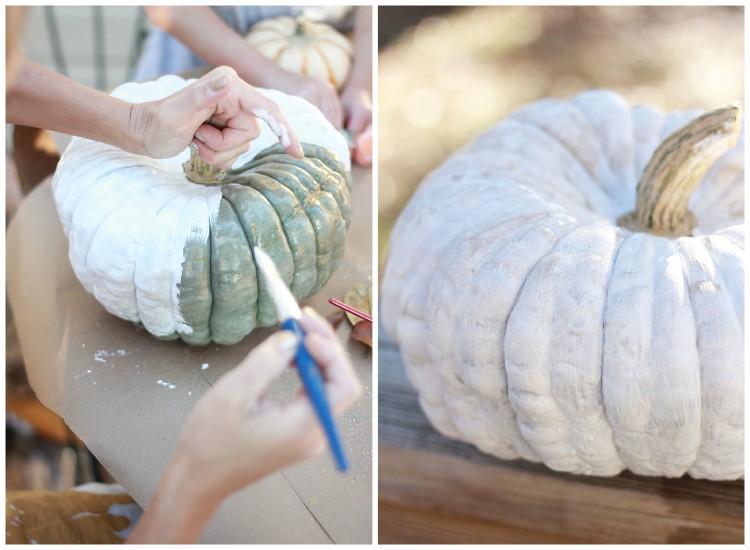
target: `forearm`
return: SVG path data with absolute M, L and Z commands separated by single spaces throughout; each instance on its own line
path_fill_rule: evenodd
M 208 495 L 201 487 L 202 478 L 191 475 L 184 463 L 177 455 L 165 472 L 155 495 L 144 511 L 135 528 L 126 542 L 133 544 L 157 543 L 186 544 L 195 543 L 219 507 L 221 499 L 214 495 Z
M 369 6 L 358 6 L 355 14 L 354 37 L 354 42 L 353 46 L 354 54 L 354 59 L 352 71 L 346 86 L 354 86 L 371 90 L 372 86 L 372 8 Z
M 22 57 L 18 57 L 16 62 L 17 72 L 13 82 L 6 90 L 6 122 L 56 131 L 107 143 L 132 152 L 138 152 L 138 138 L 132 135 L 132 104 L 125 102 L 83 85 Z
M 241 78 L 252 85 L 266 87 L 280 69 L 276 64 L 252 48 L 235 30 L 230 27 L 209 7 L 174 7 L 151 8 L 148 15 L 155 24 L 187 46 L 194 53 L 213 66 L 225 65 L 234 68 Z

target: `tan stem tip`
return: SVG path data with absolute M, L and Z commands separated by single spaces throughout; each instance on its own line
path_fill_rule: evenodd
M 637 188 L 636 210 L 618 219 L 618 224 L 633 231 L 646 232 L 658 235 L 675 237 L 692 234 L 695 224 L 695 217 L 687 208 L 690 197 L 712 165 L 737 142 L 741 126 L 742 110 L 740 103 L 734 103 L 704 114 L 673 133 L 658 147 L 645 169 Z

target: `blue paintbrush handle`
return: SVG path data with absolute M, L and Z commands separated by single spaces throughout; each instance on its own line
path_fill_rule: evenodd
M 336 429 L 331 411 L 326 398 L 322 377 L 318 366 L 307 350 L 304 344 L 304 332 L 298 321 L 292 318 L 288 318 L 281 323 L 281 328 L 295 333 L 300 342 L 295 357 L 295 362 L 304 386 L 327 436 L 331 450 L 339 470 L 346 471 L 348 466 L 339 435 Z

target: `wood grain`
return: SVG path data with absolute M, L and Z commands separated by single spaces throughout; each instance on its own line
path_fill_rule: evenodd
M 521 460 L 504 461 L 482 453 L 472 446 L 445 438 L 432 428 L 420 409 L 416 393 L 406 378 L 398 348 L 381 327 L 379 351 L 379 543 L 744 543 L 744 481 L 714 482 L 688 478 L 673 479 L 638 476 L 628 472 L 609 478 L 571 475 L 553 471 L 542 465 Z

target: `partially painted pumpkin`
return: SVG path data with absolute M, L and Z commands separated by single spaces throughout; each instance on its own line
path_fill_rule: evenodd
M 189 180 L 182 170 L 190 151 L 162 161 L 132 154 L 105 144 L 75 137 L 62 157 L 53 181 L 53 194 L 64 230 L 69 239 L 71 265 L 82 284 L 110 313 L 140 324 L 159 338 L 180 339 L 192 344 L 236 343 L 256 327 L 273 325 L 278 321 L 262 279 L 258 276 L 252 252 L 256 244 L 267 252 L 299 301 L 318 292 L 342 261 L 346 231 L 350 222 L 350 168 L 346 141 L 314 107 L 303 99 L 268 90 L 260 90 L 278 104 L 302 142 L 305 158 L 297 159 L 285 154 L 271 130 L 261 123 L 261 134 L 218 185 L 203 185 Z M 190 82 L 170 75 L 152 83 L 120 85 L 112 94 L 131 103 L 164 98 Z
M 394 227 L 382 288 L 382 320 L 400 345 L 409 378 L 418 390 L 421 406 L 438 431 L 502 458 L 541 461 L 556 470 L 609 477 L 627 469 L 639 474 L 735 480 L 744 473 L 744 160 L 738 108 L 730 107 L 698 117 L 698 112 L 664 113 L 650 106 L 629 107 L 619 94 L 590 90 L 568 101 L 545 99 L 521 109 L 453 156 L 426 178 Z
M 273 60 L 285 70 L 329 82 L 338 89 L 342 88 L 347 79 L 351 69 L 353 52 L 352 45 L 349 39 L 328 24 L 311 21 L 302 16 L 295 18 L 283 16 L 261 21 L 254 25 L 246 37 L 247 43 L 264 55 Z

